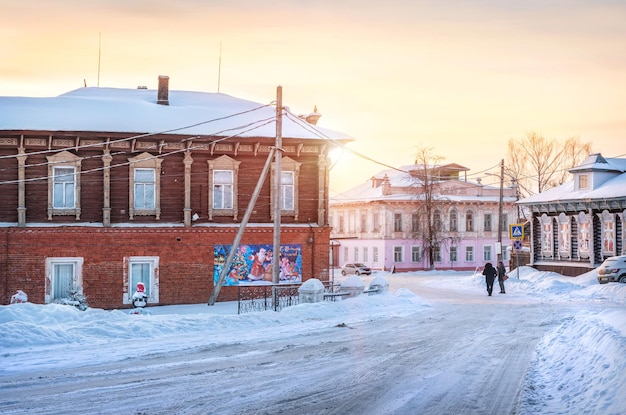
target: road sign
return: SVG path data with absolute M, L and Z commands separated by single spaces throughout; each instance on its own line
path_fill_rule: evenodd
M 519 240 L 515 240 L 513 244 L 513 245 L 516 250 L 520 250 L 522 247 L 522 242 Z
M 510 238 L 513 239 L 523 239 L 524 235 L 523 224 L 511 224 L 510 227 Z

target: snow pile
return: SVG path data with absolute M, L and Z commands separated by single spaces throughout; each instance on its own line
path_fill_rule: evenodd
M 567 321 L 543 339 L 536 351 L 536 356 L 527 377 L 524 389 L 526 393 L 521 402 L 524 412 L 537 413 L 620 414 L 625 410 L 626 396 L 626 328 L 625 309 L 599 313 L 581 312 L 572 319 Z
M 556 326 L 545 336 L 545 330 L 539 331 L 536 338 L 541 338 L 529 365 L 520 396 L 520 414 L 622 414 L 626 404 L 626 283 L 597 284 L 595 271 L 575 278 L 523 268 L 511 274 L 506 283 L 507 294 L 486 297 L 484 276 L 469 272 L 438 271 L 390 274 L 380 272 L 360 279 L 358 286 L 365 285 L 382 276 L 390 283 L 390 291 L 377 295 L 365 295 L 334 302 L 308 303 L 286 308 L 278 313 L 269 311 L 237 315 L 237 303 L 228 303 L 149 307 L 150 315 L 133 315 L 127 310 L 78 309 L 67 305 L 25 303 L 0 306 L 0 354 L 3 360 L 0 370 L 0 386 L 3 377 L 43 370 L 61 371 L 93 364 L 107 363 L 162 353 L 168 355 L 185 350 L 210 348 L 214 346 L 249 346 L 250 353 L 257 353 L 256 344 L 271 339 L 290 339 L 318 331 L 324 342 L 333 342 L 333 332 L 328 328 L 345 327 L 363 322 L 383 322 L 395 317 L 409 317 L 466 310 L 479 302 L 493 301 L 494 310 L 505 310 L 507 304 L 538 306 L 548 320 L 544 323 Z M 516 328 L 518 316 L 505 312 L 498 315 L 501 328 Z M 494 333 L 477 331 L 474 338 L 488 344 Z M 420 294 L 420 290 L 429 290 L 431 300 L 426 300 L 426 293 Z M 570 308 L 572 313 L 555 313 Z M 383 342 L 378 347 L 389 347 Z M 446 297 L 447 292 L 457 296 Z

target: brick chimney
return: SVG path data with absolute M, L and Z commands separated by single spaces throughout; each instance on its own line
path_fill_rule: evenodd
M 159 76 L 158 81 L 158 91 L 157 104 L 164 105 L 169 105 L 169 101 L 168 97 L 169 93 L 169 76 Z

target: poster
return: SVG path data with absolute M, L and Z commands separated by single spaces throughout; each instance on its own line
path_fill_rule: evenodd
M 237 249 L 224 281 L 224 286 L 232 286 L 241 284 L 260 283 L 272 283 L 273 244 L 259 244 L 249 245 L 241 244 Z M 300 244 L 281 244 L 279 254 L 280 262 L 279 283 L 302 283 L 302 260 Z M 218 282 L 220 274 L 225 265 L 226 259 L 233 245 L 214 245 L 214 285 Z

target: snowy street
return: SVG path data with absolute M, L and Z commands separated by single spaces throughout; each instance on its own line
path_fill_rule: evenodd
M 10 307 L 54 308 L 30 304 L 6 306 L 0 312 L 3 339 L 11 329 L 19 336 L 39 336 L 26 346 L 4 340 L 0 344 L 3 363 L 0 372 L 0 406 L 5 414 L 97 413 L 162 414 L 532 414 L 581 413 L 613 414 L 626 406 L 624 348 L 626 344 L 625 284 L 598 285 L 590 276 L 576 280 L 555 274 L 545 276 L 533 271 L 507 281 L 507 294 L 486 295 L 483 278 L 461 273 L 382 274 L 390 283 L 389 295 L 362 296 L 333 303 L 304 304 L 276 312 L 253 313 L 237 316 L 236 305 L 218 304 L 220 311 L 205 305 L 154 307 L 151 315 L 127 315 L 127 310 L 111 312 L 100 310 L 78 311 L 67 321 L 46 310 L 47 321 L 18 321 L 7 316 Z M 568 355 L 570 348 L 580 355 L 599 347 L 587 365 L 598 365 L 603 381 L 614 379 L 616 387 L 608 394 L 589 379 L 583 382 L 596 398 L 595 403 L 585 394 L 570 396 L 583 371 L 592 377 L 588 366 L 578 367 Z M 605 313 L 622 317 L 604 332 L 593 332 L 597 345 L 586 344 L 589 327 L 571 333 L 563 327 Z M 561 358 L 570 359 L 564 373 L 572 373 L 559 379 L 562 398 L 549 389 L 562 365 Z M 541 347 L 555 366 L 544 368 L 535 351 Z M 57 338 L 41 327 L 62 324 Z M 561 336 L 554 345 L 548 338 L 560 328 Z M 145 336 L 139 334 L 145 324 Z

